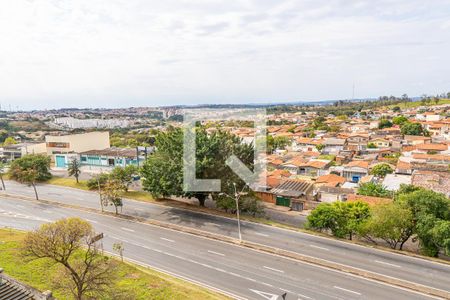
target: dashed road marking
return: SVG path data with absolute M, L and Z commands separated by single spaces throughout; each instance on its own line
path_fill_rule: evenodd
M 122 230 L 130 232 L 135 232 L 135 230 L 123 227 L 121 227 Z
M 394 264 L 393 264 L 386 262 L 375 260 L 376 263 L 382 264 L 395 267 L 397 268 L 401 268 L 401 266 Z
M 309 245 L 310 247 L 323 250 L 328 251 L 330 250 L 327 248 L 314 245 Z
M 176 241 L 162 237 L 160 237 L 160 239 L 168 242 L 174 243 Z
M 343 288 L 338 286 L 334 286 L 334 288 L 344 291 L 349 292 L 347 293 L 352 293 L 357 295 L 361 295 L 361 293 L 351 290 Z
M 274 271 L 280 273 L 284 273 L 284 271 L 282 270 L 277 269 L 266 266 L 263 266 L 263 268 Z
M 209 250 L 206 252 L 213 254 L 221 256 L 225 256 L 226 255 L 218 252 L 217 252 Z

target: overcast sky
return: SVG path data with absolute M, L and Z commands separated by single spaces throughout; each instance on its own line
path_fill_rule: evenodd
M 341 0 L 126 0 L 46 1 L 0 0 L 0 102 L 2 106 L 23 109 L 65 107 L 119 107 L 206 103 L 236 103 L 344 99 L 352 98 L 352 85 L 355 84 L 355 97 L 360 98 L 403 94 L 416 95 L 446 92 L 450 90 L 450 1 L 416 0 L 373 0 L 361 1 Z

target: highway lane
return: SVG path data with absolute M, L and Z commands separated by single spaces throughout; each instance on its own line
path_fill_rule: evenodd
M 250 241 L 284 249 L 350 266 L 432 287 L 443 290 L 450 291 L 450 266 L 420 259 L 347 243 L 303 233 L 247 222 L 243 222 L 242 230 L 243 238 Z M 237 238 L 237 227 L 236 220 L 193 212 L 164 206 L 130 200 L 124 200 L 123 213 L 196 228 Z M 78 205 L 84 207 L 99 208 L 98 197 L 95 193 L 49 185 L 42 185 L 38 187 L 40 195 L 44 198 L 54 199 L 60 202 Z M 7 182 L 9 192 L 33 196 L 33 190 L 13 182 Z
M 233 295 L 237 298 L 252 299 L 276 299 L 277 295 L 287 292 L 287 299 L 425 299 L 430 297 L 346 274 L 237 246 L 158 227 L 129 221 L 103 215 L 15 199 L 1 198 L 0 203 L 0 226 L 5 226 L 28 230 L 35 228 L 42 223 L 70 216 L 79 216 L 91 222 L 98 232 L 104 232 L 105 236 L 103 243 L 106 251 L 112 251 L 112 243 L 119 241 L 124 243 L 125 257 L 157 268 L 223 291 Z

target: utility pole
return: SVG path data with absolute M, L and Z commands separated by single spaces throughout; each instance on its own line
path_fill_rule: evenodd
M 233 183 L 234 191 L 234 196 L 229 195 L 226 193 L 220 193 L 219 196 L 223 196 L 224 195 L 236 201 L 236 213 L 237 217 L 238 229 L 239 242 L 242 243 L 242 238 L 241 229 L 240 218 L 239 203 L 240 197 L 243 193 L 244 189 L 248 186 L 246 185 L 245 184 L 241 192 L 238 192 L 237 190 L 236 183 Z

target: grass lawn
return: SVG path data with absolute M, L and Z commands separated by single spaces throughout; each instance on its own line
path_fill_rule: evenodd
M 88 182 L 84 180 L 80 180 L 78 184 L 74 178 L 66 178 L 53 176 L 50 180 L 45 183 L 56 185 L 64 186 L 68 187 L 81 189 L 84 190 L 88 190 L 87 183 Z
M 121 298 L 126 300 L 137 299 L 193 299 L 220 300 L 228 298 L 192 284 L 150 269 L 126 263 L 120 263 L 117 271 L 119 279 L 115 285 L 116 289 L 121 291 L 127 297 Z M 61 299 L 72 299 L 70 294 L 63 290 L 53 288 L 50 283 L 49 279 L 54 275 L 59 267 L 51 264 L 49 260 L 43 259 L 29 261 L 20 255 L 21 242 L 25 235 L 24 232 L 6 229 L 0 229 L 0 265 L 4 270 L 4 272 L 20 281 L 36 288 L 42 291 L 47 290 L 51 290 L 56 298 Z
M 438 103 L 437 104 L 433 101 L 429 104 L 422 105 L 421 101 L 410 102 L 397 104 L 393 105 L 389 105 L 388 108 L 392 108 L 396 106 L 400 107 L 401 109 L 408 108 L 413 108 L 421 106 L 427 106 L 431 107 L 432 106 L 446 104 L 450 104 L 450 99 L 440 99 Z

